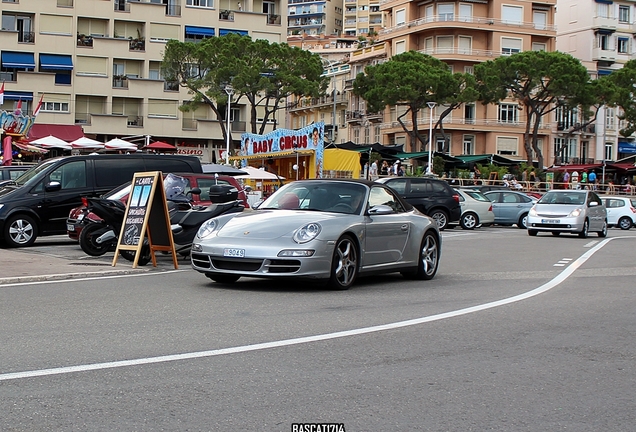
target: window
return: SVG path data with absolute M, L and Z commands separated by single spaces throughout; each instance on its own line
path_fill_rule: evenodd
M 475 122 L 475 104 L 473 103 L 466 103 L 464 107 L 464 119 L 466 124 L 474 124 Z
M 262 13 L 269 15 L 273 15 L 276 13 L 275 10 L 275 3 L 270 1 L 263 1 L 262 9 Z
M 461 54 L 471 54 L 472 50 L 472 38 L 467 36 L 459 36 L 458 39 L 458 46 L 459 48 L 458 53 Z
M 576 123 L 578 123 L 579 116 L 578 109 L 576 108 L 569 109 L 565 107 L 559 106 L 555 111 L 555 118 L 557 122 L 557 130 L 567 130 L 575 126 Z
M 475 137 L 472 135 L 464 135 L 463 138 L 463 143 L 462 154 L 469 155 L 474 154 L 475 148 L 474 150 L 474 145 Z
M 196 6 L 200 7 L 213 8 L 213 0 L 186 0 L 186 5 L 189 6 Z
M 67 102 L 43 102 L 41 109 L 44 112 L 69 112 L 69 103 Z
M 502 155 L 518 155 L 518 139 L 514 137 L 497 137 L 497 154 Z
M 630 21 L 630 7 L 628 6 L 620 6 L 619 4 L 619 22 L 624 23 L 629 23 Z
M 604 151 L 605 160 L 613 160 L 613 143 L 609 142 L 606 142 L 605 145 L 605 153 Z
M 392 208 L 396 212 L 403 212 L 404 210 L 400 203 L 389 191 L 382 187 L 372 187 L 370 191 L 369 198 L 369 208 L 379 205 L 386 205 Z M 393 188 L 393 183 L 391 183 L 391 187 Z
M 533 42 L 532 45 L 532 50 L 535 51 L 546 51 L 546 45 L 545 43 L 541 43 Z
M 613 108 L 605 107 L 605 128 L 611 130 L 615 129 L 615 112 Z
M 516 104 L 500 104 L 498 112 L 498 121 L 501 123 L 518 123 L 518 110 Z
M 597 47 L 603 50 L 609 50 L 610 48 L 610 35 L 604 34 L 598 34 L 597 37 Z
M 76 161 L 74 162 L 70 162 L 63 165 L 53 171 L 49 174 L 49 181 L 56 181 L 60 182 L 63 190 L 68 189 L 74 189 L 84 187 L 86 187 L 86 170 L 85 161 Z
M 396 11 L 395 20 L 396 21 L 395 24 L 396 26 L 403 25 L 406 23 L 406 11 L 405 9 L 401 9 L 401 10 Z
M 426 7 L 425 12 L 425 16 L 426 22 L 433 22 L 434 20 L 434 9 L 432 5 L 430 5 Z
M 523 15 L 523 7 L 504 5 L 502 7 L 502 22 L 508 24 L 521 24 Z
M 533 23 L 535 28 L 538 29 L 543 29 L 541 30 L 547 29 L 547 13 L 543 11 L 533 11 Z
M 518 39 L 502 37 L 501 41 L 502 45 L 502 55 L 510 55 L 521 52 L 522 46 L 522 39 Z
M 624 54 L 628 54 L 629 52 L 629 39 L 624 37 L 618 37 L 617 44 L 617 49 L 618 53 Z
M 596 4 L 597 8 L 597 16 L 603 18 L 611 18 L 610 16 L 610 12 L 609 5 L 607 4 L 602 3 L 598 3 Z
M 435 151 L 439 152 L 440 153 L 445 153 L 445 149 L 446 141 L 443 136 L 441 137 L 435 137 Z
M 554 143 L 554 156 L 560 158 L 560 163 L 568 163 L 572 157 L 576 157 L 577 151 L 577 142 L 576 138 L 571 138 L 566 140 L 565 138 L 555 138 Z
M 453 21 L 454 19 L 454 4 L 438 4 L 438 13 L 439 21 Z
M 400 41 L 395 43 L 395 55 L 403 53 L 406 51 L 406 47 L 405 46 L 406 42 L 404 41 Z
M 474 67 L 472 66 L 464 66 L 464 72 L 465 74 L 469 74 L 473 75 L 474 73 Z
M 459 21 L 466 22 L 471 22 L 473 21 L 472 16 L 473 18 L 473 9 L 471 4 L 461 4 L 460 2 L 459 9 Z
M 436 53 L 452 53 L 453 51 L 453 37 L 451 36 L 441 36 L 437 37 L 437 46 Z
M 580 156 L 583 162 L 584 160 L 588 158 L 589 141 L 582 141 L 581 144 L 580 152 Z

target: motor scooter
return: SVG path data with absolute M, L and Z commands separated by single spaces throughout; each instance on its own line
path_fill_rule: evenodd
M 188 209 L 184 210 L 171 210 L 169 204 L 169 210 L 173 240 L 175 247 L 175 251 L 183 257 L 189 256 L 192 244 L 197 232 L 203 223 L 208 220 L 223 214 L 243 212 L 244 208 L 242 201 L 238 199 L 238 191 L 234 186 L 217 184 L 210 187 L 209 192 L 210 200 L 213 204 L 206 207 L 198 207 L 192 206 Z

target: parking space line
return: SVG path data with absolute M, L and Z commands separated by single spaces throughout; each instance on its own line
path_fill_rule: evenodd
M 618 238 L 630 238 L 628 237 L 615 237 L 605 239 L 593 248 L 588 250 L 550 281 L 534 289 L 521 294 L 499 300 L 451 311 L 414 319 L 355 329 L 316 335 L 241 346 L 203 351 L 119 361 L 80 365 L 0 374 L 0 381 L 91 371 L 152 364 L 209 357 L 283 347 L 372 333 L 396 329 L 461 316 L 502 306 L 528 299 L 551 290 L 566 280 L 592 256 L 609 242 Z

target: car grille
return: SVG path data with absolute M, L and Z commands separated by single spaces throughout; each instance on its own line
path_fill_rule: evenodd
M 567 224 L 552 224 L 536 223 L 532 223 L 531 225 L 532 227 L 543 228 L 565 229 L 567 229 L 571 228 L 571 225 Z
M 265 273 L 292 273 L 296 272 L 300 269 L 301 263 L 299 260 L 276 259 L 272 260 L 252 259 L 240 259 L 216 257 L 209 258 L 208 255 L 193 253 L 191 255 L 192 262 L 196 267 L 210 269 L 214 268 L 220 270 L 237 271 L 256 272 L 264 266 Z

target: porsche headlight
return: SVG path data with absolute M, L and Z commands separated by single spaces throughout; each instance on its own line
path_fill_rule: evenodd
M 569 217 L 577 217 L 581 214 L 582 210 L 579 208 L 572 210 L 568 216 Z
M 218 225 L 216 220 L 214 218 L 206 221 L 202 224 L 197 233 L 197 238 L 201 239 L 205 238 L 209 236 L 216 230 Z
M 300 244 L 308 242 L 312 240 L 317 237 L 321 230 L 321 226 L 317 223 L 309 223 L 299 229 L 294 233 L 293 238 L 294 241 Z

